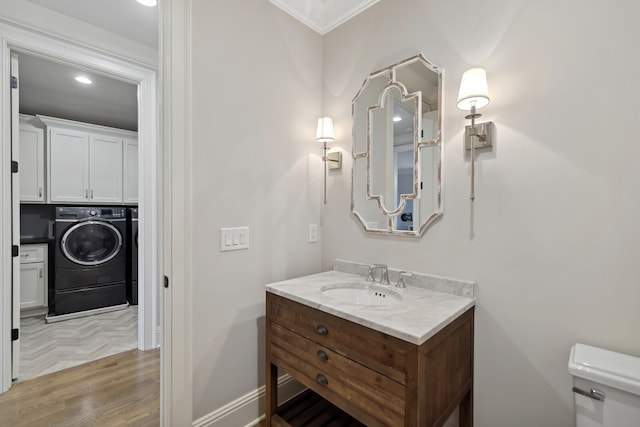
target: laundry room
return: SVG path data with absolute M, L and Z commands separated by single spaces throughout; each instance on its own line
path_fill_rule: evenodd
M 19 90 L 19 158 L 18 166 L 20 219 L 20 271 L 19 290 L 14 287 L 14 311 L 19 303 L 20 367 L 12 373 L 15 379 L 24 380 L 91 361 L 138 347 L 138 235 L 139 158 L 138 153 L 138 86 L 75 64 L 26 52 L 13 54 Z

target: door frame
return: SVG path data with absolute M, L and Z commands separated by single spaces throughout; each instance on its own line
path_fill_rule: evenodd
M 192 298 L 192 228 L 191 213 L 193 196 L 191 179 L 192 133 L 192 38 L 192 0 L 163 0 L 159 3 L 161 7 L 161 28 L 160 67 L 162 87 L 161 117 L 164 155 L 164 262 L 165 274 L 170 280 L 169 286 L 164 290 L 163 309 L 163 325 L 171 325 L 170 331 L 163 331 L 163 351 L 161 361 L 161 377 L 165 378 L 161 386 L 161 401 L 166 405 L 161 410 L 161 426 L 190 426 L 193 422 L 193 371 L 192 348 L 193 339 Z
M 157 347 L 156 323 L 159 292 L 159 284 L 163 275 L 163 232 L 162 221 L 163 203 L 162 182 L 163 170 L 162 143 L 159 130 L 157 88 L 157 70 L 152 67 L 108 54 L 99 50 L 51 36 L 35 29 L 19 27 L 0 22 L 0 47 L 2 67 L 0 81 L 10 82 L 9 56 L 11 51 L 20 51 L 43 55 L 66 62 L 79 64 L 138 85 L 139 159 L 140 194 L 139 207 L 140 216 L 144 222 L 144 227 L 140 228 L 140 245 L 143 256 L 139 268 L 140 282 L 145 284 L 139 291 L 139 298 L 142 302 L 138 334 L 139 349 L 145 350 Z M 7 391 L 11 385 L 11 262 L 10 246 L 3 243 L 0 249 L 2 272 L 0 287 L 0 384 L 0 393 Z M 0 89 L 0 115 L 2 147 L 0 151 L 1 177 L 0 241 L 9 242 L 11 234 L 11 216 L 7 215 L 11 208 L 11 183 L 10 168 L 4 166 L 11 161 L 10 96 L 10 84 L 1 84 Z M 162 336 L 169 331 L 170 325 L 161 329 Z
M 10 211 L 11 219 L 11 243 L 19 248 L 20 240 L 20 223 L 19 219 L 20 211 L 20 175 L 12 170 L 11 177 L 11 207 Z M 11 114 L 9 119 L 11 124 L 11 139 L 10 143 L 11 149 L 11 161 L 20 162 L 19 138 L 19 111 L 13 112 L 14 108 L 19 109 L 19 90 L 14 88 L 12 83 L 10 90 L 10 103 Z M 21 273 L 20 256 L 13 258 L 11 275 L 12 297 L 12 325 L 11 330 L 16 329 L 20 330 L 20 304 L 21 296 L 20 281 Z M 12 378 L 17 378 L 20 367 L 20 352 L 21 340 L 19 334 L 17 338 L 10 343 L 12 348 L 11 354 L 12 362 Z M 9 60 L 9 67 L 11 75 L 19 79 L 19 63 L 17 54 L 11 53 Z M 17 216 L 18 220 L 14 220 Z

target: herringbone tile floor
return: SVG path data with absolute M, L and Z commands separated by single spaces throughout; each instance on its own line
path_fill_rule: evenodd
M 137 348 L 137 306 L 131 306 L 127 309 L 48 324 L 46 324 L 43 317 L 34 317 L 21 319 L 21 347 L 19 380 L 21 381 L 64 369 Z

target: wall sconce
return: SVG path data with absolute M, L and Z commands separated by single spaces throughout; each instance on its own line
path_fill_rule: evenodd
M 335 140 L 332 118 L 328 117 L 322 117 L 318 119 L 316 137 L 316 141 L 323 143 L 324 181 L 324 204 L 326 204 L 326 189 L 327 169 L 341 169 L 341 152 L 333 152 L 327 153 L 327 143 Z
M 483 123 L 476 125 L 474 120 L 482 115 L 475 111 L 489 104 L 488 88 L 485 68 L 480 67 L 475 67 L 467 70 L 462 74 L 457 103 L 457 108 L 471 113 L 464 118 L 471 119 L 471 125 L 465 127 L 465 148 L 471 151 L 471 183 L 470 198 L 473 202 L 475 198 L 475 150 L 478 148 L 485 148 L 492 147 L 492 134 L 491 130 L 493 126 L 492 122 Z

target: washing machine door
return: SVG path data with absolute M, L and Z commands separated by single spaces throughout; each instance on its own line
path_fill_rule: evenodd
M 123 239 L 121 232 L 109 222 L 91 220 L 78 223 L 69 228 L 64 234 L 61 240 L 61 249 L 63 253 L 70 261 L 81 265 L 90 266 L 94 266 L 106 263 L 118 255 L 122 249 Z

